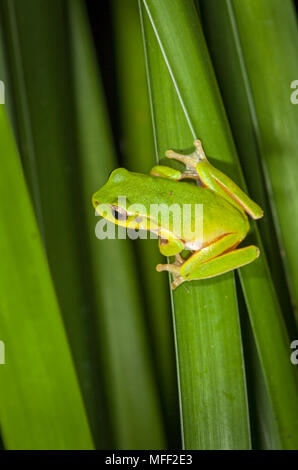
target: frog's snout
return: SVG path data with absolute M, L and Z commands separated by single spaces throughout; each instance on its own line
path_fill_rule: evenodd
M 92 198 L 92 204 L 95 209 L 96 209 L 96 208 L 99 204 L 99 202 L 95 195 L 93 195 Z

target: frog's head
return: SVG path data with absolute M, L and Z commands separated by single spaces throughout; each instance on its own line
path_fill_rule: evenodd
M 131 172 L 123 168 L 119 168 L 112 171 L 106 184 L 95 193 L 92 198 L 92 203 L 98 214 L 107 220 L 117 225 L 134 229 L 149 230 L 153 227 L 153 223 L 150 223 L 150 219 L 147 214 L 147 204 L 146 191 L 144 187 L 144 175 Z

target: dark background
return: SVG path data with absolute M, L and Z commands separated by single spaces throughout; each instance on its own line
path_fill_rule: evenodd
M 94 38 L 103 85 L 109 114 L 110 118 L 110 122 L 114 139 L 114 144 L 121 159 L 120 150 L 121 149 L 117 148 L 119 141 L 120 126 L 119 121 L 117 87 L 115 65 L 114 40 L 112 14 L 112 4 L 113 0 L 102 0 L 98 1 L 90 0 L 86 0 L 87 9 L 89 14 L 90 22 Z

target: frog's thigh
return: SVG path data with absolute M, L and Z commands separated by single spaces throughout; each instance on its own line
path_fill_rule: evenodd
M 255 260 L 259 255 L 259 249 L 255 246 L 252 245 L 247 247 L 231 251 L 222 255 L 212 259 L 195 267 L 193 271 L 190 272 L 185 280 L 190 280 L 210 278 L 227 272 L 245 265 Z
M 196 252 L 191 255 L 185 262 L 181 267 L 181 275 L 186 278 L 194 269 L 202 263 L 216 257 L 229 249 L 233 248 L 238 245 L 243 237 L 240 236 L 239 233 L 232 233 L 226 235 L 207 246 Z
M 176 263 L 172 264 L 160 264 L 156 266 L 157 271 L 168 271 L 172 273 L 180 273 L 186 280 L 191 272 L 192 273 L 200 264 L 209 260 L 221 254 L 225 251 L 236 246 L 241 240 L 241 239 L 238 233 L 232 233 L 224 236 L 211 244 L 192 254 L 182 265 Z M 177 239 L 170 239 L 166 245 L 162 245 L 162 240 L 159 240 L 159 248 L 162 254 L 169 256 L 179 253 L 184 248 L 183 242 Z

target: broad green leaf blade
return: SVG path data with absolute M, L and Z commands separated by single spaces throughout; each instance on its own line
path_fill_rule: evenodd
M 260 237 L 256 234 L 251 241 L 261 247 L 263 254 L 256 262 L 240 270 L 240 277 L 249 313 L 255 340 L 257 347 L 268 394 L 270 398 L 276 425 L 276 432 L 278 437 L 274 439 L 280 449 L 296 449 L 298 445 L 298 432 L 297 428 L 298 416 L 298 405 L 297 401 L 298 391 L 297 372 L 290 361 L 290 343 L 274 287 L 266 261 Z
M 260 160 L 260 152 L 257 141 L 258 130 L 255 130 L 256 118 L 250 91 L 246 69 L 243 59 L 232 8 L 230 2 L 214 0 L 205 1 L 201 0 L 202 23 L 223 98 L 235 140 L 241 163 L 246 179 L 249 192 L 252 198 L 258 202 L 264 210 L 265 216 L 258 223 L 261 235 L 268 258 L 270 269 L 283 312 L 290 330 L 295 330 L 292 307 L 290 303 L 289 295 L 271 212 Z
M 1 253 L 0 274 L 0 289 L 2 293 L 0 300 L 0 336 L 5 345 L 6 364 L 0 366 L 0 420 L 5 446 L 9 449 L 91 449 L 93 445 L 69 349 L 36 222 L 22 172 L 19 157 L 3 106 L 0 106 L 0 149 L 1 161 L 0 184 L 0 249 Z
M 241 161 L 247 180 L 250 195 L 261 204 L 265 211 L 265 217 L 260 222 L 260 229 L 276 290 L 280 300 L 283 312 L 289 331 L 295 337 L 295 328 L 293 314 L 288 295 L 288 291 L 282 269 L 278 245 L 274 234 L 274 230 L 270 215 L 270 208 L 268 202 L 259 159 L 260 153 L 256 136 L 258 132 L 255 128 L 256 122 L 256 117 L 244 61 L 232 7 L 230 1 L 207 0 L 201 0 L 202 21 L 208 45 L 216 72 L 239 153 Z M 259 366 L 258 360 L 253 358 L 253 366 L 256 370 L 252 372 L 253 380 L 249 381 L 250 393 L 255 394 L 251 399 L 257 402 L 255 406 L 262 431 L 259 436 L 265 446 L 275 448 L 279 445 L 279 438 L 275 420 L 271 420 L 270 406 L 266 405 L 266 394 L 263 390 L 263 372 L 258 370 Z M 249 349 L 253 348 L 250 354 L 254 355 L 254 345 L 251 341 L 247 341 Z M 268 427 L 263 428 L 267 421 Z
M 44 242 L 59 303 L 69 340 L 93 433 L 97 441 L 102 441 L 104 435 L 100 435 L 102 410 L 98 372 L 99 365 L 92 345 L 97 342 L 97 335 L 94 335 L 91 300 L 87 294 L 88 279 L 85 278 L 81 266 L 82 255 L 81 250 L 81 204 L 79 190 L 79 178 L 76 165 L 76 143 L 74 137 L 73 109 L 67 28 L 66 0 L 29 0 L 25 3 L 21 0 L 1 0 L 6 36 L 6 46 L 9 54 L 12 82 L 9 87 L 10 93 L 14 94 L 19 147 L 25 172 Z
M 289 340 L 267 264 L 265 255 L 260 238 L 256 229 L 256 224 L 252 224 L 254 231 L 247 243 L 251 241 L 260 247 L 262 255 L 258 260 L 240 270 L 240 274 L 262 367 L 268 391 L 278 427 L 279 445 L 283 448 L 297 448 L 297 426 L 298 418 L 297 395 L 297 375 L 289 359 Z M 171 34 L 171 40 L 167 44 L 165 30 L 162 30 L 163 35 L 161 39 L 165 54 L 176 85 L 180 91 L 181 100 L 188 119 L 192 123 L 190 127 L 197 129 L 209 156 L 221 156 L 221 160 L 216 160 L 216 165 L 245 187 L 237 157 L 211 67 L 207 66 L 208 58 L 204 62 L 206 69 L 202 80 L 199 76 L 200 66 L 194 53 L 192 60 L 192 66 L 186 64 L 191 54 L 190 44 L 185 45 L 186 31 L 183 35 L 184 41 L 178 41 L 175 31 Z M 164 18 L 168 17 L 167 22 L 168 28 L 179 29 L 172 16 L 173 8 L 164 10 Z M 191 97 L 190 78 L 196 83 L 196 93 Z M 207 94 L 203 87 L 208 82 L 211 89 Z M 198 114 L 190 111 L 193 106 Z M 194 36 L 200 31 L 197 26 Z M 152 0 L 152 4 L 156 7 L 156 3 Z
M 155 155 L 154 138 L 150 113 L 150 105 L 148 91 L 142 34 L 137 0 L 127 0 L 124 2 L 120 0 L 113 0 L 113 28 L 115 39 L 115 49 L 117 78 L 119 91 L 119 102 L 122 134 L 120 140 L 126 162 L 130 170 L 144 173 L 148 173 L 155 162 Z
M 292 102 L 291 97 L 294 91 L 290 84 L 298 77 L 297 47 L 298 43 L 297 23 L 293 3 L 289 0 L 244 0 L 241 4 L 236 1 L 230 3 L 231 14 L 235 16 L 235 22 L 239 38 L 239 44 L 246 68 L 253 109 L 255 114 L 254 129 L 263 166 L 272 211 L 287 274 L 294 308 L 296 308 L 298 297 L 298 257 L 296 237 L 298 229 L 298 196 L 297 180 L 296 176 L 298 172 L 298 135 L 297 131 L 298 121 L 297 105 Z
M 5 107 L 11 121 L 13 125 L 15 124 L 14 119 L 14 115 L 12 95 L 10 87 L 11 87 L 11 81 L 9 71 L 7 64 L 7 51 L 4 46 L 5 42 L 4 41 L 4 37 L 3 18 L 0 14 L 0 80 L 4 86 L 4 95 Z M 1 98 L 2 100 L 2 95 Z
M 248 311 L 241 286 L 239 286 L 238 295 L 242 317 L 242 334 L 244 345 L 245 364 L 247 373 L 247 389 L 249 405 L 249 409 L 253 449 L 265 449 L 272 450 L 281 448 L 279 429 L 276 424 L 275 414 L 272 405 L 268 392 L 268 388 L 265 381 L 264 373 L 257 348 L 251 323 L 249 318 Z
M 250 440 L 241 342 L 233 274 L 227 274 L 219 278 L 182 284 L 173 294 L 174 327 L 177 346 L 177 360 L 179 376 L 181 416 L 184 447 L 188 449 L 244 449 L 250 447 Z M 192 2 L 144 0 L 141 4 L 152 105 L 158 157 L 162 158 L 167 148 L 189 149 L 195 136 L 201 136 L 207 148 L 213 150 L 213 154 L 222 156 L 223 161 L 228 160 L 229 152 L 233 150 L 233 145 L 214 78 L 197 14 Z
M 132 171 L 136 171 L 147 174 L 156 163 L 147 81 L 138 4 L 138 0 L 115 0 L 113 4 L 113 10 L 117 75 L 121 125 L 120 143 L 123 150 L 123 160 L 125 167 Z M 134 242 L 137 253 L 145 297 L 145 302 L 152 339 L 152 347 L 159 380 L 162 402 L 162 411 L 166 418 L 167 432 L 170 447 L 176 448 L 179 437 L 179 409 L 177 393 L 177 380 L 175 366 L 175 356 L 173 340 L 170 299 L 167 287 L 168 283 L 166 276 L 160 276 L 155 268 L 163 259 L 159 252 L 156 240 L 140 239 Z
M 70 0 L 69 5 L 72 45 L 72 58 L 80 168 L 83 194 L 82 198 L 85 210 L 88 241 L 86 254 L 90 261 L 91 270 L 89 276 L 90 291 L 97 313 L 98 330 L 104 368 L 108 408 L 110 413 L 114 436 L 113 448 L 122 449 L 164 448 L 165 444 L 161 419 L 160 405 L 153 373 L 138 286 L 131 248 L 128 240 L 97 240 L 94 232 L 98 220 L 91 205 L 91 195 L 106 182 L 109 172 L 117 165 L 111 141 L 107 114 L 104 108 L 104 102 L 95 57 L 85 12 L 81 1 Z

